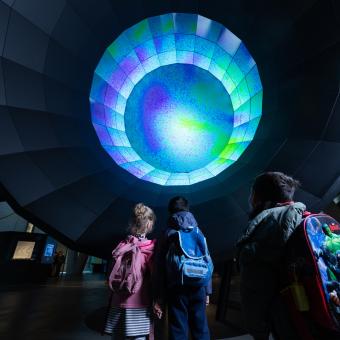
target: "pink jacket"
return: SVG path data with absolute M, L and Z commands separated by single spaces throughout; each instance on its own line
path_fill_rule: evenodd
M 151 275 L 153 267 L 153 257 L 156 240 L 150 240 L 146 239 L 141 241 L 138 241 L 138 245 L 142 252 L 145 257 L 145 261 L 146 269 L 142 284 L 139 290 L 135 293 L 130 295 L 128 294 L 119 292 L 119 293 L 114 292 L 112 296 L 112 304 L 117 307 L 126 308 L 135 308 L 150 307 L 152 303 L 151 288 Z

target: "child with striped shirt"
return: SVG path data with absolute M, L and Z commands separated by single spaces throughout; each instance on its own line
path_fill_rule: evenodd
M 152 309 L 151 274 L 153 263 L 153 256 L 155 244 L 155 240 L 150 240 L 146 237 L 152 230 L 156 217 L 152 209 L 140 202 L 134 207 L 132 217 L 130 221 L 128 237 L 117 246 L 113 252 L 114 263 L 112 272 L 109 279 L 110 286 L 113 291 L 111 305 L 106 324 L 105 333 L 112 333 L 112 340 L 123 339 L 140 340 L 153 339 L 152 314 Z

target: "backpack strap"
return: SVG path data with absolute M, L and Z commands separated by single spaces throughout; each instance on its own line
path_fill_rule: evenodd
M 118 269 L 121 265 L 122 259 L 122 255 L 121 255 L 117 257 L 114 265 L 111 272 L 109 279 L 109 286 L 112 291 L 114 290 L 112 286 L 112 284 L 114 273 L 116 273 Z
M 119 244 L 113 251 L 112 254 L 113 258 L 116 258 L 123 255 L 125 253 L 129 251 L 134 247 L 136 247 L 136 244 L 133 242 L 130 241 L 132 240 L 128 238 L 128 239 L 120 243 Z
M 179 244 L 182 250 L 186 257 L 193 259 L 201 259 L 207 256 L 207 247 L 206 240 L 204 236 L 198 227 L 196 226 L 191 229 L 191 230 L 186 232 L 181 230 L 177 231 L 179 239 Z M 191 237 L 193 242 L 195 242 L 196 246 L 196 247 L 200 245 L 198 243 L 200 239 L 202 241 L 204 242 L 201 242 L 204 248 L 204 254 L 201 256 L 193 256 L 187 253 L 186 249 L 183 245 L 182 235 L 186 235 L 184 234 L 189 234 Z
M 112 283 L 113 279 L 113 275 L 117 272 L 122 263 L 122 259 L 124 254 L 130 251 L 134 248 L 138 248 L 137 244 L 130 238 L 128 238 L 128 239 L 122 242 L 120 242 L 118 246 L 113 250 L 112 255 L 115 260 L 115 263 L 112 269 L 109 279 L 109 285 L 111 289 L 112 290 L 113 290 Z
M 199 227 L 196 227 L 196 232 L 203 242 L 204 249 L 204 253 L 203 257 L 211 256 L 210 255 L 208 249 L 206 238 L 202 232 Z
M 312 213 L 308 211 L 304 211 L 302 216 L 304 217 L 302 218 L 305 218 L 311 215 L 312 215 Z

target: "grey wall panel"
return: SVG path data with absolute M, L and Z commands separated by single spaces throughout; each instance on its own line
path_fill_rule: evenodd
M 49 180 L 56 190 L 71 183 L 78 181 L 84 177 L 84 174 L 86 177 L 86 170 L 78 166 L 74 161 L 72 156 L 78 152 L 80 148 L 70 148 L 63 147 L 56 149 L 38 151 L 30 154 L 30 157 L 35 164 L 36 164 Z
M 66 89 L 73 88 L 82 92 L 87 92 L 88 87 L 87 74 L 90 70 L 87 64 L 85 66 L 83 61 L 75 56 L 68 50 L 62 46 L 54 40 L 50 40 L 46 57 L 44 73 L 50 77 L 58 81 Z
M 0 155 L 12 154 L 13 153 L 23 152 L 24 149 L 19 136 L 8 108 L 0 106 Z
M 25 67 L 4 59 L 2 63 L 5 82 L 7 105 L 19 108 L 25 108 L 44 111 L 45 109 L 44 89 L 43 82 L 43 75 L 34 71 L 29 70 Z
M 324 140 L 339 143 L 340 141 L 340 135 L 339 131 L 340 121 L 340 83 L 337 96 L 331 111 L 331 113 L 329 117 L 329 121 L 326 123 L 328 124 L 324 131 Z M 340 64 L 339 66 L 339 75 L 340 73 Z
M 248 218 L 247 213 L 239 216 L 235 216 L 231 218 L 225 219 L 218 219 L 218 223 L 212 220 L 206 222 L 208 223 L 205 232 L 210 249 L 214 252 L 222 252 L 225 258 L 227 256 L 229 257 L 233 255 L 234 248 L 237 241 L 248 224 Z M 204 226 L 204 219 L 203 221 L 202 221 Z
M 69 0 L 68 2 L 74 11 L 80 17 L 82 21 L 86 23 L 93 33 L 98 38 L 98 43 L 101 51 L 105 49 L 108 45 L 110 45 L 119 33 L 123 30 L 125 26 L 119 22 L 120 20 L 116 13 L 115 14 L 111 5 L 112 1 L 108 0 L 102 0 L 99 7 L 97 1 L 90 1 L 85 3 L 81 0 Z
M 0 0 L 2 2 L 9 6 L 13 6 L 13 5 L 15 1 L 16 0 Z
M 318 140 L 311 140 L 299 139 L 295 138 L 293 139 L 288 139 L 287 141 L 280 150 L 275 157 L 271 162 L 269 168 L 273 171 L 284 169 L 288 174 L 295 175 L 298 170 L 302 167 L 306 159 L 310 154 L 313 149 L 318 145 Z
M 75 13 L 71 6 L 66 5 L 59 19 L 58 25 L 56 26 L 51 35 L 55 39 L 63 46 L 80 59 L 87 63 L 91 65 L 93 61 L 93 57 L 98 55 L 102 52 L 98 48 L 97 40 L 93 32 L 88 27 L 86 23 L 82 21 L 80 17 Z
M 57 139 L 54 134 L 53 128 L 49 119 L 49 113 L 45 111 L 28 110 L 26 109 L 11 108 L 10 110 L 13 122 L 17 132 L 20 137 L 21 142 L 23 146 L 26 151 L 41 150 L 59 147 L 59 143 Z
M 96 244 L 97 247 L 101 246 L 106 249 L 106 255 L 110 254 L 116 242 L 125 235 L 128 227 L 129 218 L 134 204 L 134 202 L 123 199 L 120 199 L 115 201 L 94 221 L 80 237 L 79 241 L 87 246 L 91 247 L 91 244 Z M 164 219 L 159 218 L 157 222 L 157 227 L 160 229 L 164 229 Z
M 89 198 L 85 197 L 90 195 L 89 199 L 94 205 L 101 200 L 99 193 L 102 191 L 103 198 L 108 196 L 117 197 L 125 188 L 124 184 L 117 179 L 112 173 L 99 163 L 92 166 L 95 159 L 89 150 L 84 148 L 58 148 L 60 149 L 43 150 L 30 153 L 30 159 L 38 166 L 40 170 L 49 180 L 55 190 L 62 189 L 66 191 L 73 192 L 73 197 L 78 197 L 78 201 L 85 200 Z M 86 186 L 95 190 L 96 194 L 92 196 L 91 191 L 87 191 Z M 90 209 L 92 204 L 87 204 Z M 79 191 L 78 195 L 76 189 Z
M 311 213 L 316 213 L 320 212 L 321 207 L 320 206 L 321 199 L 319 197 L 315 196 L 309 192 L 309 189 L 307 185 L 303 180 L 301 183 L 302 184 L 302 188 L 298 189 L 295 196 L 295 201 L 299 201 L 304 203 L 306 206 L 308 211 L 313 212 Z
M 68 196 L 72 196 L 84 206 L 89 207 L 99 215 L 105 211 L 112 202 L 120 198 L 121 192 L 126 188 L 123 183 L 118 181 L 113 178 L 109 183 L 110 174 L 105 170 L 85 177 L 67 186 L 63 189 L 63 193 Z
M 76 150 L 70 149 L 67 150 L 72 158 L 74 163 L 76 164 L 78 168 L 83 170 L 85 175 L 86 175 L 101 171 L 108 168 L 113 168 L 114 166 L 111 161 L 109 157 L 102 157 L 106 154 L 103 155 L 95 149 L 91 148 L 81 148 Z M 112 170 L 112 175 L 114 175 L 116 171 Z
M 248 213 L 250 208 L 249 203 L 249 198 L 251 190 L 251 187 L 253 183 L 255 178 L 251 178 L 247 183 L 246 181 L 238 188 L 231 195 L 231 197 L 244 212 Z
M 19 14 L 14 11 L 12 11 L 8 27 L 5 46 L 3 55 L 8 59 L 35 71 L 42 72 L 44 68 L 44 66 L 49 37 L 43 32 Z
M 92 133 L 91 125 L 87 122 L 80 121 L 76 119 L 70 119 L 56 114 L 52 116 L 51 115 L 50 120 L 53 125 L 54 133 L 59 142 L 60 145 L 66 147 L 73 147 L 90 146 L 97 145 L 95 137 L 97 136 Z M 85 132 L 89 132 L 88 134 Z
M 322 198 L 335 181 L 340 175 L 340 143 L 320 142 L 310 156 L 296 174 L 303 182 L 305 190 L 306 190 L 316 196 Z
M 144 11 L 145 7 L 143 6 L 143 2 L 140 0 L 126 0 L 125 6 L 121 6 L 117 1 L 111 1 L 111 5 L 118 21 L 118 22 L 122 27 L 122 31 L 138 22 L 143 19 L 147 17 L 147 13 Z
M 338 23 L 340 23 L 340 5 L 339 1 L 335 0 L 331 0 L 331 3 L 333 8 L 334 14 Z
M 332 109 L 338 90 L 339 83 L 333 74 L 332 68 L 330 67 L 326 70 L 320 70 L 321 74 L 316 77 L 316 71 L 307 75 L 304 75 L 304 79 L 301 85 L 301 92 L 300 101 L 297 105 L 297 107 L 300 112 L 295 118 L 293 122 L 295 128 L 294 135 L 298 137 L 301 136 L 301 131 L 303 130 L 303 138 L 320 139 L 324 139 L 323 132 L 319 127 L 325 127 L 332 112 Z M 320 64 L 326 61 L 320 60 Z
M 88 121 L 89 116 L 90 114 L 89 109 L 89 105 L 87 102 L 87 94 L 84 100 L 84 94 L 71 88 L 64 85 L 52 79 L 45 77 L 44 81 L 46 109 L 56 114 L 65 118 L 69 117 L 70 119 L 77 120 Z M 78 106 L 78 102 L 79 103 L 86 102 L 85 110 L 81 110 Z
M 10 16 L 11 10 L 5 3 L 1 2 L 0 3 L 0 55 L 2 55 L 5 41 L 7 33 L 8 24 Z
M 2 183 L 11 196 L 16 198 L 16 201 L 19 205 L 24 206 L 28 203 L 33 201 L 55 190 L 54 186 L 50 182 L 36 164 L 32 161 L 27 153 L 18 153 L 20 154 L 15 154 L 3 156 L 0 159 L 0 183 Z
M 331 1 L 317 1 L 305 12 L 300 16 L 298 21 L 295 22 L 295 33 L 298 37 L 301 48 L 304 52 L 305 58 L 308 59 L 312 56 L 324 50 L 335 43 L 340 41 L 340 27 L 338 24 L 337 14 Z
M 50 34 L 55 26 L 65 5 L 66 1 L 64 0 L 51 1 L 41 0 L 16 0 L 13 9 L 19 13 L 33 23 L 43 31 L 48 34 Z
M 27 221 L 14 212 L 10 206 L 5 202 L 0 202 L 0 232 L 8 231 L 25 232 L 27 227 Z
M 219 220 L 224 221 L 239 216 L 246 214 L 248 212 L 243 210 L 233 198 L 228 196 L 224 197 L 200 204 L 193 206 L 192 210 L 200 221 L 200 225 L 208 231 L 212 225 L 217 225 L 212 229 L 220 229 L 222 233 L 224 230 L 230 230 L 231 226 L 225 225 L 220 225 Z M 205 213 L 209 210 L 209 214 Z M 217 218 L 212 218 L 216 216 Z
M 61 232 L 69 238 L 74 241 L 85 231 L 88 226 L 97 216 L 87 208 L 80 204 L 71 197 L 63 195 L 62 193 L 56 192 L 47 196 L 28 205 L 26 209 L 34 211 L 38 210 L 41 211 L 40 217 L 44 220 L 53 220 L 53 228 L 54 228 Z
M 4 81 L 4 77 L 2 63 L 2 59 L 0 56 L 0 105 L 6 105 L 6 94 Z

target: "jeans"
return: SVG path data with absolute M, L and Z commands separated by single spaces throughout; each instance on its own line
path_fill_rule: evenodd
M 194 340 L 210 340 L 210 336 L 209 331 L 206 313 L 206 287 L 195 287 L 181 286 L 169 289 L 168 300 L 169 324 L 169 340 L 187 340 L 189 331 L 191 332 L 192 338 Z

